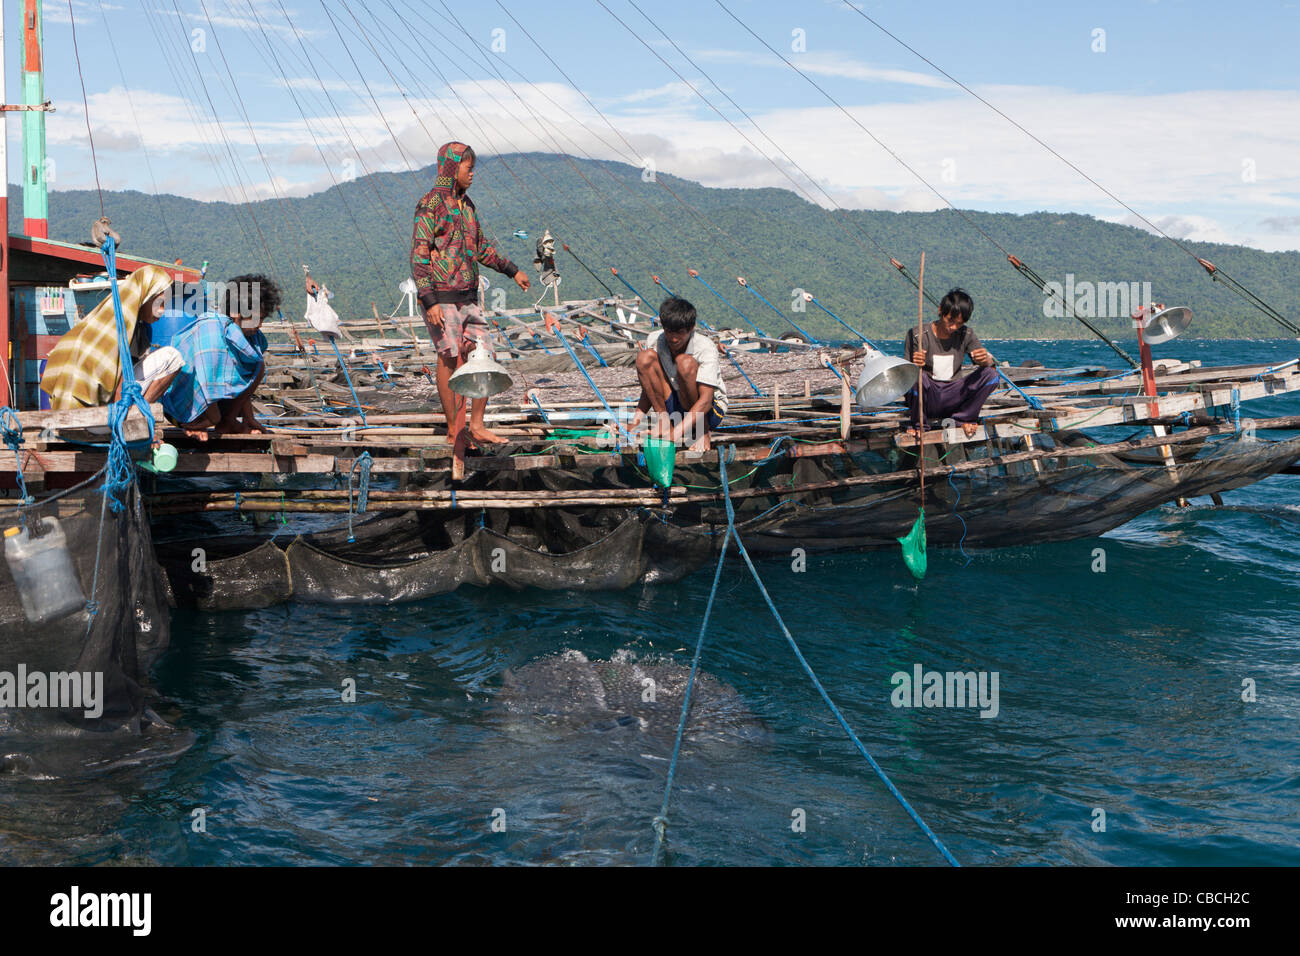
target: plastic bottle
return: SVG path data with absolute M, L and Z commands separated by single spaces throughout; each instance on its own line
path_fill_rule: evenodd
M 5 557 L 18 589 L 25 615 L 33 624 L 42 624 L 59 618 L 85 607 L 86 599 L 68 550 L 65 536 L 56 517 L 46 516 L 39 521 L 41 532 L 39 537 L 32 536 L 27 528 L 11 527 L 4 531 Z

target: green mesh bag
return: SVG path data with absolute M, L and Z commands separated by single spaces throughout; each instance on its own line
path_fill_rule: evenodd
M 911 529 L 905 536 L 898 538 L 901 545 L 904 561 L 908 568 L 916 579 L 923 579 L 927 570 L 926 533 L 924 519 L 924 508 L 918 508 L 918 516 Z
M 676 443 L 665 439 L 647 437 L 644 442 L 643 452 L 649 474 L 656 485 L 663 488 L 671 487 L 674 472 Z

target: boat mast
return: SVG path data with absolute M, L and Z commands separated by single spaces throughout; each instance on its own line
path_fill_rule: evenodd
M 14 360 L 22 361 L 22 355 L 13 356 L 10 329 L 10 305 L 9 280 L 10 258 L 8 212 L 7 135 L 7 110 L 0 109 L 0 353 L 5 357 L 3 383 L 0 387 L 0 404 L 7 406 L 13 404 L 10 383 Z M 0 106 L 4 105 L 7 98 L 6 84 L 5 27 L 5 1 L 0 0 Z
M 24 172 L 23 184 L 24 232 L 29 237 L 48 238 L 48 204 L 46 174 L 46 125 L 45 110 L 37 108 L 44 104 L 43 71 L 43 23 L 42 0 L 24 0 L 22 76 L 22 104 L 27 107 L 22 116 Z

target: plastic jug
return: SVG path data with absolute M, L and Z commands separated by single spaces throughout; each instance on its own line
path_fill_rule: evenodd
M 85 607 L 86 600 L 68 549 L 66 539 L 57 518 L 48 515 L 39 521 L 40 537 L 33 537 L 27 528 L 11 527 L 4 531 L 5 557 L 18 589 L 24 612 L 30 623 L 41 624 L 57 619 Z

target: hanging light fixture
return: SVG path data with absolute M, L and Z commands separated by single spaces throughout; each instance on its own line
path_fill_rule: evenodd
M 473 399 L 486 398 L 511 388 L 512 380 L 508 373 L 493 357 L 490 351 L 480 342 L 475 348 L 466 362 L 453 373 L 450 379 L 450 386 L 457 394 Z
M 1139 326 L 1144 340 L 1148 345 L 1158 345 L 1178 337 L 1188 328 L 1192 319 L 1192 311 L 1186 307 L 1175 307 L 1165 308 L 1155 307 L 1157 310 Z
M 866 363 L 858 379 L 855 396 L 858 404 L 863 409 L 884 406 L 895 402 L 916 385 L 919 379 L 920 368 L 913 363 L 887 355 L 869 346 L 866 350 Z

